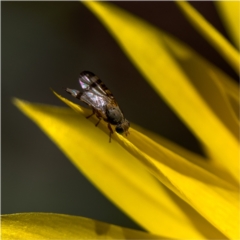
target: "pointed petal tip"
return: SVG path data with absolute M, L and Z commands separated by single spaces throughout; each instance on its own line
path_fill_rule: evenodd
M 17 107 L 19 108 L 25 104 L 23 103 L 27 103 L 28 102 L 15 97 L 12 98 L 12 103 Z

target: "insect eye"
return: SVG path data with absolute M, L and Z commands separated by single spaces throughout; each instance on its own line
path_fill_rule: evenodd
M 125 131 L 124 130 L 121 126 L 116 126 L 115 131 L 116 129 L 116 132 L 121 134 Z

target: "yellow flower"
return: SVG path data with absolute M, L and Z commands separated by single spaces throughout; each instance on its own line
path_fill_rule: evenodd
M 15 99 L 14 104 L 36 123 L 57 145 L 84 175 L 103 193 L 122 210 L 149 232 L 145 233 L 114 226 L 79 217 L 49 214 L 19 214 L 2 216 L 2 239 L 34 239 L 129 238 L 143 238 L 218 239 L 239 239 L 239 145 L 238 136 L 239 128 L 238 113 L 239 103 L 238 88 L 231 78 L 175 38 L 109 3 L 97 2 L 83 2 L 87 7 L 97 16 L 114 37 L 132 62 L 149 83 L 196 136 L 205 150 L 206 158 L 202 157 L 136 125 L 131 123 L 130 135 L 126 137 L 114 133 L 113 137 L 114 141 L 109 145 L 107 137 L 109 131 L 104 122 L 100 123 L 98 128 L 93 127 L 97 121 L 96 117 L 85 119 L 90 111 L 71 102 L 54 92 L 57 97 L 75 110 L 38 104 L 34 104 Z M 203 35 L 212 43 L 239 75 L 239 52 L 210 25 L 186 2 L 177 2 L 180 8 Z M 239 3 L 221 3 L 231 7 L 235 10 Z M 231 32 L 239 34 L 239 28 Z M 156 105 L 154 111 L 160 111 Z

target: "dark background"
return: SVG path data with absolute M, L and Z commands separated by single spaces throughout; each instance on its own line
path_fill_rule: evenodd
M 63 96 L 70 97 L 61 89 L 64 87 L 79 88 L 77 79 L 80 72 L 84 70 L 90 70 L 97 74 L 106 84 L 113 93 L 126 116 L 130 121 L 156 132 L 195 152 L 202 153 L 201 149 L 197 141 L 194 137 L 144 80 L 120 49 L 114 40 L 97 19 L 85 6 L 78 2 L 2 2 L 2 46 L 2 175 L 2 213 L 37 212 L 51 212 L 78 215 L 133 228 L 140 228 L 95 189 L 47 137 L 11 103 L 12 96 L 33 102 L 64 106 L 50 91 L 50 86 Z M 119 6 L 143 18 L 162 29 L 178 37 L 234 78 L 238 79 L 236 75 L 221 57 L 193 28 L 186 20 L 173 2 L 114 2 Z M 228 38 L 213 2 L 191 2 L 220 32 Z M 153 106 L 158 104 L 160 111 L 156 111 Z

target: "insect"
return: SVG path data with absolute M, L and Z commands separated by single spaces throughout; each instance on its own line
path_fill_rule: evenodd
M 80 100 L 85 103 L 91 107 L 93 111 L 91 115 L 90 115 L 85 118 L 89 118 L 95 114 L 99 120 L 95 125 L 97 127 L 102 119 L 108 123 L 108 128 L 110 131 L 109 138 L 109 142 L 111 142 L 111 136 L 113 132 L 111 125 L 116 125 L 115 129 L 117 133 L 125 133 L 125 135 L 129 134 L 128 130 L 130 126 L 129 122 L 124 116 L 115 99 L 110 91 L 106 86 L 96 75 L 91 72 L 87 71 L 83 71 L 79 77 L 79 81 L 82 91 L 79 91 L 74 89 L 66 88 L 65 90 L 74 97 Z

